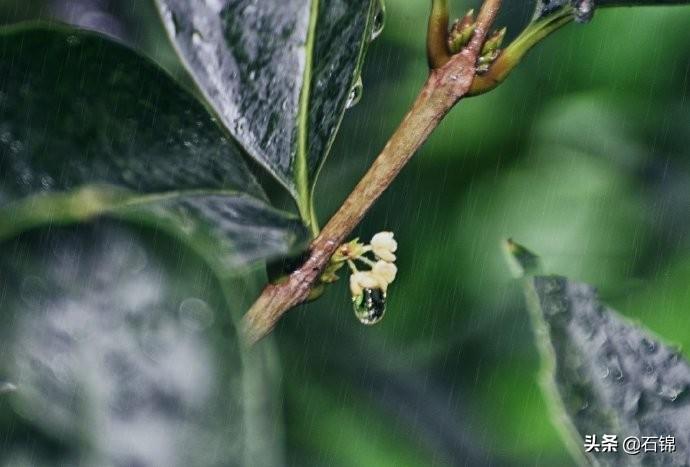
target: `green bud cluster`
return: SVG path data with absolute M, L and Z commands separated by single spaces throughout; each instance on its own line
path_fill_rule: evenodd
M 457 54 L 469 43 L 475 31 L 476 25 L 475 11 L 471 8 L 463 17 L 455 20 L 448 34 L 448 48 L 451 54 Z M 501 47 L 506 34 L 507 28 L 505 28 L 495 31 L 488 37 L 483 46 L 477 62 L 477 72 L 481 74 L 487 72 L 490 66 L 501 53 Z
M 470 9 L 463 18 L 457 19 L 452 25 L 448 35 L 448 47 L 452 55 L 461 51 L 469 42 L 474 32 L 476 24 L 474 14 L 474 10 Z
M 488 71 L 490 66 L 501 53 L 501 47 L 507 31 L 507 28 L 503 28 L 493 32 L 485 42 L 481 51 L 477 66 L 477 73 L 484 73 Z

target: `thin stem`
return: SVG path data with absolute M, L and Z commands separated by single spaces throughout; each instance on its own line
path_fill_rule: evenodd
M 571 22 L 575 19 L 574 9 L 569 5 L 565 5 L 549 15 L 535 21 L 525 28 L 522 32 L 499 56 L 494 62 L 487 73 L 476 76 L 468 96 L 476 96 L 492 90 L 505 80 L 512 70 L 518 65 L 529 50 L 545 38 Z M 597 0 L 596 7 L 641 6 L 676 5 L 689 5 L 690 0 Z
M 449 23 L 448 0 L 432 0 L 432 6 L 428 24 L 427 41 L 427 54 L 430 69 L 436 69 L 441 67 L 447 63 L 451 57 L 447 40 Z
M 491 66 L 488 72 L 477 76 L 468 95 L 473 96 L 485 93 L 493 89 L 506 79 L 509 74 L 520 62 L 530 49 L 546 37 L 574 20 L 572 7 L 566 6 L 548 16 L 529 25 L 522 32 L 514 41 L 505 48 Z
M 361 256 L 356 259 L 371 267 L 374 267 L 375 265 L 374 261 L 364 256 Z
M 478 16 L 475 33 L 468 46 L 440 68 L 432 70 L 425 84 L 408 113 L 365 175 L 312 243 L 308 258 L 303 265 L 288 276 L 288 280 L 279 284 L 269 284 L 244 317 L 243 328 L 245 342 L 251 345 L 269 333 L 283 314 L 290 309 L 306 300 L 312 287 L 316 284 L 322 271 L 333 254 L 395 178 L 448 112 L 469 90 L 476 73 L 475 66 L 478 54 L 501 5 L 501 0 L 485 0 Z
M 355 264 L 352 260 L 347 260 L 348 267 L 349 267 L 352 273 L 354 273 L 358 272 L 358 270 Z

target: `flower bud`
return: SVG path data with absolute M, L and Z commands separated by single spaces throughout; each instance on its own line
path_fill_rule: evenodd
M 448 35 L 448 47 L 452 54 L 458 53 L 469 41 L 474 33 L 475 27 L 474 10 L 470 9 L 464 17 L 455 21 Z
M 500 48 L 506 35 L 507 29 L 506 27 L 502 28 L 502 29 L 495 31 L 489 36 L 485 42 L 481 51 L 482 56 L 488 55 L 494 52 Z
M 397 249 L 397 243 L 394 239 L 394 234 L 391 232 L 379 232 L 373 236 L 370 243 L 372 251 L 376 257 L 384 261 L 391 262 L 395 261 L 397 257 L 393 254 Z
M 387 286 L 394 281 L 397 273 L 397 268 L 394 264 L 384 261 L 377 261 L 373 267 L 371 272 L 378 281 L 381 287 L 384 292 L 387 290 Z
M 359 271 L 354 273 L 350 277 L 350 289 L 353 297 L 359 296 L 363 294 L 364 289 L 372 289 L 381 288 L 378 279 L 369 271 Z
M 339 247 L 333 255 L 331 259 L 332 262 L 343 262 L 349 259 L 356 259 L 364 253 L 364 246 L 357 237 L 349 242 L 344 244 Z

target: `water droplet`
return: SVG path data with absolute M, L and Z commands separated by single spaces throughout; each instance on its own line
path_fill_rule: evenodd
M 214 313 L 210 306 L 204 301 L 200 299 L 191 297 L 183 300 L 179 307 L 180 318 L 185 326 L 191 329 L 199 331 L 210 327 L 214 321 Z
M 658 392 L 659 396 L 672 402 L 676 400 L 686 389 L 685 387 L 662 386 Z
M 52 177 L 48 175 L 42 175 L 40 179 L 40 184 L 42 188 L 42 189 L 47 190 L 51 189 L 54 185 L 54 181 Z
M 386 13 L 385 0 L 378 0 L 374 14 L 373 19 L 372 31 L 370 40 L 375 40 L 382 32 L 384 28 L 386 20 Z
M 206 0 L 207 5 L 214 13 L 218 14 L 222 12 L 223 8 L 224 2 L 220 0 Z
M 20 153 L 23 149 L 24 146 L 22 142 L 18 140 L 14 140 L 10 145 L 10 151 L 15 154 L 16 154 Z
M 194 31 L 192 34 L 192 42 L 195 46 L 199 46 L 203 44 L 204 41 L 202 36 L 198 31 Z
M 175 13 L 166 5 L 162 7 L 163 9 L 163 13 L 162 15 L 165 23 L 171 32 L 173 36 L 177 36 L 179 31 L 179 24 L 178 19 Z
M 17 390 L 17 386 L 9 382 L 1 381 L 0 382 L 0 395 L 16 391 Z
M 364 289 L 362 296 L 353 297 L 353 306 L 355 315 L 362 324 L 369 325 L 374 325 L 381 321 L 385 313 L 386 305 L 386 294 L 380 289 Z
M 80 41 L 78 37 L 75 35 L 69 35 L 66 40 L 69 46 L 74 46 L 79 45 Z
M 557 295 L 561 293 L 563 289 L 563 285 L 562 281 L 555 278 L 546 278 L 543 287 L 545 294 L 552 295 Z
M 642 338 L 642 340 L 641 341 L 647 353 L 653 353 L 657 350 L 657 346 L 655 342 L 651 341 L 646 338 Z
M 359 76 L 350 91 L 346 104 L 347 109 L 354 107 L 361 99 L 363 91 L 363 85 L 361 76 Z
M 568 300 L 564 297 L 554 297 L 554 299 L 547 303 L 547 305 L 544 310 L 545 314 L 551 316 L 568 313 L 569 309 L 569 304 Z

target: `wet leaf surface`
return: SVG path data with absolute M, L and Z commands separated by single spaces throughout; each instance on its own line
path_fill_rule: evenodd
M 247 166 L 242 149 L 217 124 L 200 103 L 153 64 L 136 53 L 101 36 L 72 29 L 31 26 L 6 29 L 0 35 L 0 240 L 40 224 L 75 222 L 104 213 L 158 227 L 189 242 L 223 274 L 235 274 L 257 261 L 283 256 L 302 247 L 308 235 L 298 219 L 271 208 Z
M 303 211 L 309 208 L 309 194 L 319 168 L 327 154 L 358 78 L 364 51 L 371 38 L 378 34 L 384 23 L 379 0 L 291 0 L 279 2 L 259 2 L 248 0 L 219 0 L 210 2 L 178 0 L 157 0 L 167 30 L 197 84 L 225 125 L 247 151 L 271 172 L 293 195 Z
M 4 324 L 0 329 L 0 379 L 10 389 L 0 394 L 1 465 L 217 466 L 222 465 L 277 465 L 280 461 L 275 373 L 266 364 L 268 346 L 248 354 L 239 343 L 235 323 L 258 283 L 247 279 L 220 287 L 212 272 L 178 243 L 146 236 L 111 222 L 87 226 L 36 231 L 0 245 L 0 312 Z
M 535 21 L 546 17 L 552 14 L 561 8 L 567 6 L 573 6 L 575 17 L 580 21 L 586 21 L 590 20 L 596 7 L 619 6 L 635 6 L 658 5 L 688 4 L 687 0 L 538 0 L 533 19 Z
M 616 435 L 619 443 L 618 452 L 592 452 L 588 461 L 605 465 L 689 465 L 690 458 L 690 367 L 677 350 L 664 344 L 640 325 L 632 323 L 600 302 L 595 289 L 591 286 L 569 280 L 563 277 L 539 275 L 525 278 L 526 291 L 538 344 L 542 355 L 544 387 L 552 403 L 556 422 L 564 428 L 573 454 L 585 463 L 584 440 L 587 435 L 596 435 L 600 443 L 603 434 Z M 636 456 L 624 453 L 623 442 L 628 437 L 636 437 L 643 442 L 645 437 L 673 436 L 675 440 L 673 452 L 662 452 L 658 446 L 655 452 L 641 450 Z M 651 438 L 650 443 L 658 444 L 658 439 Z

